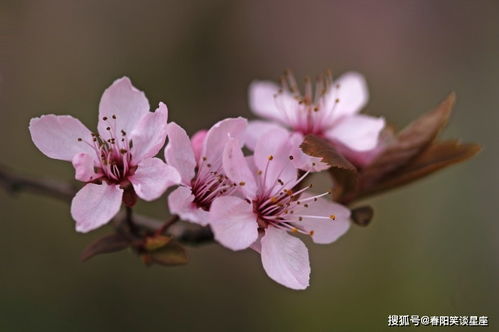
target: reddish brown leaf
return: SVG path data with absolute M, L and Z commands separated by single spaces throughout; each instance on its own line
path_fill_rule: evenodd
M 169 243 L 172 239 L 171 237 L 163 235 L 156 235 L 148 237 L 145 240 L 144 248 L 148 251 L 152 251 L 157 250 L 163 247 Z
M 424 151 L 412 161 L 372 187 L 368 188 L 356 197 L 363 197 L 398 187 L 422 178 L 431 174 L 439 170 L 464 161 L 469 159 L 476 155 L 481 149 L 479 145 L 471 143 L 463 144 L 456 140 L 448 140 L 450 141 L 437 142 L 433 144 Z
M 130 241 L 118 233 L 112 233 L 114 234 L 109 234 L 93 242 L 84 249 L 80 257 L 81 261 L 85 261 L 97 255 L 107 253 L 116 252 L 125 249 L 130 246 Z
M 354 223 L 360 226 L 365 226 L 369 225 L 374 215 L 374 211 L 372 207 L 365 205 L 367 206 L 362 206 L 354 208 L 351 211 L 351 218 Z
M 437 136 L 447 123 L 451 113 L 455 100 L 455 94 L 451 93 L 444 101 L 433 110 L 427 113 L 409 125 L 397 134 L 395 142 L 388 146 L 384 152 L 370 165 L 363 170 L 361 174 L 363 185 L 369 185 L 376 182 L 384 176 L 407 164 L 410 160 L 414 158 L 426 148 Z
M 150 264 L 153 263 L 162 265 L 167 266 L 181 265 L 187 263 L 188 259 L 185 249 L 179 244 L 175 242 L 170 242 L 161 248 L 151 252 L 147 253 L 148 258 L 143 261 Z
M 303 151 L 305 153 L 311 156 L 316 157 L 322 158 L 322 161 L 326 163 L 332 167 L 337 168 L 343 169 L 355 173 L 357 171 L 354 165 L 353 165 L 338 152 L 334 148 L 328 141 L 317 136 L 313 135 L 306 135 L 304 140 L 300 147 Z
M 323 161 L 332 167 L 328 170 L 335 180 L 335 184 L 333 193 L 333 197 L 338 197 L 342 192 L 351 190 L 355 186 L 357 175 L 357 168 L 351 163 L 327 141 L 314 135 L 306 135 L 300 147 L 303 151 L 305 153 L 311 156 L 322 158 Z

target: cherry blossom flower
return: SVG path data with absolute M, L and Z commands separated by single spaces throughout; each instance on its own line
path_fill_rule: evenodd
M 299 189 L 299 185 L 310 172 L 298 177 L 298 171 L 290 160 L 295 157 L 289 154 L 289 137 L 287 133 L 279 130 L 266 133 L 256 144 L 253 157 L 244 157 L 237 139 L 232 139 L 227 143 L 223 157 L 223 164 L 227 176 L 239 189 L 240 195 L 231 195 L 219 197 L 213 201 L 209 215 L 210 224 L 214 233 L 215 239 L 225 246 L 233 250 L 240 250 L 250 247 L 260 253 L 264 269 L 272 280 L 293 289 L 304 289 L 308 287 L 310 270 L 308 251 L 302 241 L 288 233 L 300 233 L 311 236 L 313 242 L 325 244 L 333 242 L 348 230 L 350 213 L 348 209 L 331 201 L 321 198 L 329 194 L 313 195 L 308 193 L 309 186 Z
M 75 178 L 87 184 L 72 198 L 71 213 L 76 223 L 76 230 L 80 232 L 88 232 L 109 222 L 119 211 L 125 190 L 135 192 L 138 197 L 148 201 L 156 199 L 170 186 L 180 181 L 180 176 L 174 168 L 165 164 L 161 159 L 154 157 L 164 145 L 166 139 L 168 110 L 164 103 L 160 103 L 155 112 L 151 112 L 148 100 L 143 92 L 136 89 L 127 76 L 117 80 L 103 93 L 99 107 L 98 133 L 92 133 L 78 119 L 65 115 L 46 115 L 31 119 L 29 128 L 33 142 L 42 153 L 51 158 L 60 160 L 71 161 L 75 169 Z
M 165 149 L 165 161 L 179 171 L 181 178 L 181 185 L 169 195 L 168 200 L 170 211 L 184 219 L 206 226 L 208 222 L 208 214 L 212 201 L 218 196 L 230 194 L 236 190 L 231 182 L 224 173 L 222 165 L 222 157 L 225 145 L 230 137 L 240 138 L 244 134 L 247 123 L 246 119 L 240 118 L 228 118 L 217 123 L 208 131 L 201 131 L 195 134 L 191 140 L 184 130 L 180 126 L 173 122 L 168 125 L 168 133 L 169 141 Z
M 330 74 L 326 74 L 317 80 L 314 91 L 310 78 L 305 80 L 305 92 L 302 96 L 293 75 L 288 72 L 282 83 L 282 88 L 274 83 L 266 81 L 256 81 L 251 84 L 249 90 L 249 99 L 250 107 L 254 113 L 272 122 L 258 121 L 250 122 L 248 129 L 247 145 L 251 148 L 255 143 L 257 137 L 279 125 L 287 128 L 293 133 L 292 138 L 300 144 L 303 140 L 304 135 L 313 134 L 327 139 L 342 153 L 351 161 L 361 167 L 369 163 L 380 151 L 378 144 L 379 135 L 385 124 L 384 119 L 365 115 L 359 113 L 368 101 L 368 92 L 365 80 L 360 74 L 352 72 L 344 74 L 334 83 Z M 328 168 L 326 164 L 320 162 L 320 158 L 308 157 L 307 162 L 296 165 L 303 169 L 318 171 Z

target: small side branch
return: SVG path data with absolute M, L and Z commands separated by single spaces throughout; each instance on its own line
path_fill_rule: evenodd
M 63 183 L 48 179 L 37 179 L 30 177 L 16 174 L 14 171 L 0 164 L 0 186 L 4 188 L 8 192 L 14 194 L 20 192 L 29 192 L 41 195 L 53 197 L 63 201 L 70 202 L 77 190 L 73 185 L 67 183 Z
M 18 174 L 11 169 L 0 164 L 0 187 L 9 193 L 15 194 L 17 193 L 28 192 L 43 196 L 47 196 L 55 198 L 65 202 L 70 203 L 78 189 L 75 185 L 56 181 L 49 179 L 39 179 Z M 170 233 L 181 242 L 192 244 L 199 244 L 209 242 L 213 240 L 213 234 L 209 228 L 187 223 L 179 223 L 176 218 L 172 218 L 166 225 L 163 221 L 150 217 L 134 214 L 133 219 L 134 226 L 140 226 L 153 231 L 162 231 L 162 228 Z M 115 224 L 118 225 L 131 219 L 130 211 L 123 211 L 115 217 Z

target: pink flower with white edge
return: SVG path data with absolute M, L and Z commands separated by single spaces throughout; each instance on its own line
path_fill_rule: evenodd
M 295 140 L 302 141 L 304 135 L 313 134 L 324 138 L 329 141 L 352 162 L 361 167 L 367 165 L 379 152 L 378 142 L 380 133 L 385 125 L 384 119 L 365 115 L 359 113 L 368 101 L 368 94 L 367 85 L 362 75 L 352 72 L 344 74 L 334 83 L 330 74 L 326 74 L 316 80 L 315 91 L 309 78 L 305 80 L 305 92 L 302 96 L 293 75 L 288 72 L 282 82 L 282 87 L 267 81 L 256 81 L 251 84 L 249 90 L 249 101 L 250 107 L 255 114 L 268 119 L 273 122 L 258 121 L 250 122 L 248 127 L 247 142 L 248 147 L 252 148 L 257 137 L 279 125 L 286 127 L 292 132 Z M 326 164 L 320 162 L 320 158 L 308 157 L 308 162 L 296 165 L 303 169 L 318 171 L 328 168 Z
M 179 183 L 180 175 L 172 166 L 168 166 L 160 159 L 154 157 L 164 145 L 167 134 L 167 123 L 168 113 L 166 105 L 161 102 L 155 112 L 151 112 L 148 100 L 143 92 L 136 89 L 127 76 L 117 80 L 103 93 L 99 107 L 98 133 L 92 133 L 78 119 L 65 115 L 46 115 L 31 119 L 29 128 L 33 142 L 42 153 L 51 158 L 60 160 L 71 161 L 75 169 L 75 178 L 87 184 L 72 198 L 71 213 L 76 223 L 76 230 L 80 232 L 88 232 L 108 223 L 119 211 L 125 190 L 133 190 L 138 197 L 148 201 L 156 199 L 170 186 Z
M 224 151 L 223 162 L 225 171 L 229 179 L 240 188 L 241 197 L 232 195 L 215 198 L 210 211 L 210 224 L 216 240 L 232 250 L 241 250 L 250 247 L 260 253 L 264 269 L 270 278 L 287 287 L 298 290 L 308 288 L 310 269 L 308 251 L 302 241 L 288 233 L 302 233 L 310 236 L 314 242 L 324 244 L 333 242 L 348 230 L 350 211 L 346 208 L 321 197 L 329 194 L 314 195 L 307 193 L 309 186 L 299 189 L 298 186 L 309 173 L 307 172 L 298 178 L 298 171 L 290 161 L 288 134 L 281 131 L 271 131 L 264 136 L 257 142 L 253 157 L 244 156 L 236 139 L 231 139 Z
M 170 211 L 184 219 L 203 225 L 208 225 L 208 214 L 212 201 L 219 196 L 231 194 L 237 189 L 225 174 L 222 165 L 222 156 L 226 144 L 231 137 L 239 138 L 244 134 L 247 123 L 246 119 L 240 118 L 228 118 L 217 123 L 208 131 L 202 131 L 195 134 L 191 140 L 184 130 L 175 123 L 169 123 L 168 128 L 169 141 L 165 149 L 165 159 L 167 163 L 177 169 L 181 177 L 181 185 L 169 195 L 168 200 Z

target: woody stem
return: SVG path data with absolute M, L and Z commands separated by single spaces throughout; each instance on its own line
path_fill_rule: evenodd
M 33 193 L 42 196 L 49 196 L 70 204 L 72 199 L 78 190 L 77 186 L 71 183 L 67 183 L 51 179 L 42 179 L 18 174 L 11 169 L 0 164 L 0 188 L 2 188 L 8 193 L 14 194 L 26 192 Z M 183 223 L 175 224 L 176 220 L 166 227 L 174 226 L 170 230 L 178 241 L 190 244 L 199 244 L 213 241 L 213 235 L 209 228 Z M 133 214 L 133 222 L 132 219 L 132 210 L 119 213 L 114 219 L 119 223 L 123 222 L 126 224 L 131 221 L 136 230 L 140 227 L 154 231 L 158 230 L 165 224 L 157 219 L 137 214 Z
M 181 219 L 179 217 L 178 215 L 174 215 L 164 223 L 160 228 L 156 230 L 155 234 L 158 235 L 164 234 L 168 229 L 171 226 Z

